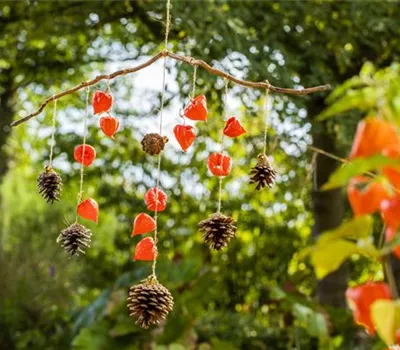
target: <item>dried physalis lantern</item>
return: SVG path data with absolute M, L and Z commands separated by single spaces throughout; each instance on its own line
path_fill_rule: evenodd
M 258 155 L 256 165 L 251 169 L 250 176 L 250 183 L 253 184 L 253 183 L 257 184 L 256 191 L 267 186 L 271 188 L 275 180 L 276 175 L 276 171 L 272 167 L 266 155 L 262 153 Z
M 119 127 L 119 119 L 111 116 L 100 117 L 100 127 L 104 134 L 109 137 L 113 139 L 114 139 L 114 134 L 118 131 Z
M 77 214 L 81 217 L 85 219 L 90 220 L 98 224 L 98 220 L 99 210 L 98 204 L 94 199 L 90 198 L 84 200 L 78 205 L 77 210 Z
M 212 249 L 216 250 L 220 250 L 228 245 L 231 239 L 235 236 L 237 228 L 235 225 L 235 221 L 233 218 L 224 215 L 220 213 L 214 213 L 207 219 L 202 221 L 198 224 L 200 232 L 202 232 L 205 243 L 209 245 Z
M 74 159 L 79 163 L 84 165 L 85 166 L 89 166 L 92 164 L 96 157 L 96 153 L 95 148 L 87 144 L 81 144 L 83 145 L 76 146 L 74 150 Z
M 143 151 L 151 155 L 157 155 L 161 153 L 161 151 L 163 151 L 165 146 L 168 141 L 168 139 L 166 136 L 162 136 L 156 133 L 150 133 L 145 135 L 141 142 Z
M 38 190 L 40 195 L 49 203 L 53 203 L 59 200 L 62 189 L 62 179 L 60 175 L 50 166 L 46 166 L 44 171 L 38 176 L 37 181 Z
M 137 285 L 132 286 L 129 291 L 128 298 L 128 308 L 130 316 L 137 319 L 136 323 L 141 327 L 145 329 L 149 328 L 150 325 L 156 325 L 165 320 L 168 314 L 173 310 L 174 302 L 171 294 L 166 287 L 159 283 L 156 277 L 152 275 Z
M 104 112 L 108 112 L 111 110 L 113 103 L 113 96 L 109 93 L 99 90 L 97 90 L 93 95 L 92 101 L 92 105 L 94 110 L 94 114 L 99 114 Z
M 199 95 L 191 101 L 188 105 L 184 110 L 184 115 L 189 119 L 196 121 L 207 121 L 207 101 L 205 96 L 203 95 Z
M 156 187 L 149 189 L 146 193 L 144 197 L 148 210 L 160 212 L 165 210 L 167 202 L 167 195 L 159 188 Z
M 213 153 L 208 157 L 207 162 L 207 164 L 210 171 L 214 176 L 223 177 L 229 175 L 230 172 L 232 167 L 232 162 L 231 157 L 222 153 Z
M 135 249 L 134 258 L 135 261 L 153 261 L 156 259 L 158 252 L 157 253 L 157 248 L 152 237 L 146 237 L 139 241 Z
M 156 226 L 156 222 L 155 221 L 152 217 L 145 213 L 141 213 L 136 216 L 133 226 L 132 237 L 138 235 L 151 232 L 155 230 Z
M 225 135 L 232 138 L 237 137 L 241 135 L 246 133 L 246 131 L 241 123 L 237 118 L 233 116 L 227 120 L 225 126 L 223 130 L 224 135 Z
M 61 245 L 70 257 L 77 256 L 81 253 L 85 254 L 85 249 L 90 246 L 91 239 L 91 235 L 92 235 L 91 231 L 82 225 L 78 223 L 74 223 L 68 227 L 61 232 L 56 241 L 61 244 Z
M 186 152 L 188 148 L 192 145 L 195 140 L 196 136 L 196 134 L 193 127 L 188 125 L 176 125 L 173 130 L 175 136 L 183 151 Z

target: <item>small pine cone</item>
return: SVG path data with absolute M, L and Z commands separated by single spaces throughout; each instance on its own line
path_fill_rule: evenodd
M 220 213 L 214 213 L 207 219 L 202 221 L 198 224 L 200 232 L 202 232 L 205 243 L 209 245 L 212 249 L 216 250 L 220 250 L 226 246 L 235 235 L 237 228 L 235 225 L 235 220 L 232 218 L 224 215 Z
M 151 155 L 156 155 L 163 151 L 165 146 L 168 141 L 168 139 L 166 136 L 162 136 L 156 133 L 150 133 L 145 135 L 141 142 L 143 151 Z
M 63 247 L 70 257 L 77 256 L 81 253 L 84 254 L 86 248 L 90 246 L 91 239 L 91 235 L 92 235 L 91 231 L 82 225 L 78 223 L 74 223 L 65 229 L 61 231 L 60 235 L 58 236 L 57 241 Z
M 257 183 L 256 190 L 259 190 L 267 186 L 271 188 L 275 180 L 276 175 L 276 171 L 272 167 L 269 162 L 268 157 L 264 154 L 259 154 L 257 157 L 257 162 L 255 166 L 251 169 L 250 174 L 250 183 Z
M 62 189 L 62 178 L 57 172 L 53 170 L 51 166 L 46 166 L 44 172 L 40 173 L 37 179 L 38 193 L 49 203 L 54 203 L 54 201 L 58 201 L 60 197 Z
M 136 285 L 130 287 L 128 298 L 128 305 L 129 313 L 131 317 L 137 318 L 136 324 L 139 324 L 142 328 L 147 329 L 151 325 L 159 324 L 163 320 L 165 320 L 169 312 L 173 310 L 174 301 L 172 296 L 168 289 L 158 282 L 155 276 L 149 276 L 147 279 Z

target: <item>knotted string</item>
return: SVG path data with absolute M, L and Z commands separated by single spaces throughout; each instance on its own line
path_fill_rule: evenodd
M 49 164 L 50 168 L 52 168 L 53 158 L 53 151 L 55 144 L 55 140 L 56 122 L 57 104 L 57 100 L 54 100 L 54 105 L 52 119 L 52 127 L 51 134 L 50 147 Z
M 270 105 L 269 88 L 266 88 L 265 102 L 264 119 L 264 140 L 263 153 L 266 154 L 267 144 L 267 140 L 268 122 L 270 107 Z

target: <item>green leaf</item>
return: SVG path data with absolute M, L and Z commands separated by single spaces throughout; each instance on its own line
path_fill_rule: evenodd
M 329 178 L 328 182 L 323 185 L 322 190 L 330 190 L 339 187 L 343 186 L 348 183 L 349 180 L 355 176 L 360 175 L 366 172 L 386 166 L 391 165 L 395 166 L 400 164 L 399 160 L 386 157 L 382 155 L 376 155 L 366 158 L 359 158 L 352 161 L 342 166 L 335 171 Z
M 379 335 L 384 342 L 389 346 L 395 344 L 396 335 L 396 331 L 400 326 L 400 301 L 386 300 L 381 299 L 376 301 L 372 304 L 371 311 L 371 317 Z
M 304 327 L 306 328 L 310 335 L 315 337 L 322 338 L 328 338 L 328 331 L 326 322 L 325 318 L 322 314 L 315 311 L 308 307 L 298 303 L 294 303 L 292 307 L 293 309 L 293 313 L 299 322 L 303 323 Z
M 353 218 L 353 219 L 342 224 L 336 228 L 332 230 L 326 231 L 319 237 L 318 242 L 319 244 L 323 243 L 324 245 L 330 241 L 335 240 L 341 238 L 351 238 L 355 239 L 362 238 L 366 238 L 370 236 L 372 232 L 373 224 L 373 220 L 371 216 L 367 215 Z

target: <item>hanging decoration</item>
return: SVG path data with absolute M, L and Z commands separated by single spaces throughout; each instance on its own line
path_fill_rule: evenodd
M 193 127 L 188 125 L 176 125 L 173 130 L 175 137 L 177 140 L 183 151 L 186 152 L 189 147 L 193 144 L 196 138 L 196 134 Z
M 148 233 L 154 231 L 156 227 L 156 223 L 154 219 L 152 217 L 145 213 L 142 213 L 138 214 L 134 221 L 133 227 L 132 236 Z
M 110 115 L 99 118 L 101 119 L 100 120 L 100 127 L 104 134 L 109 137 L 113 139 L 115 138 L 114 136 L 117 131 L 118 131 L 119 127 L 119 119 Z
M 264 134 L 264 147 L 263 152 L 257 156 L 257 162 L 255 166 L 251 169 L 250 174 L 250 184 L 256 184 L 256 190 L 259 190 L 267 186 L 270 188 L 273 186 L 276 176 L 276 172 L 271 165 L 268 158 L 266 154 L 267 142 L 268 115 L 269 113 L 269 89 L 266 89 L 265 103 L 265 107 Z
M 225 126 L 223 130 L 224 135 L 233 138 L 240 136 L 246 133 L 245 129 L 239 120 L 234 116 L 231 116 L 226 122 Z
M 56 201 L 58 201 L 61 195 L 63 185 L 61 176 L 54 170 L 52 166 L 53 158 L 53 151 L 55 143 L 56 118 L 57 106 L 57 99 L 54 102 L 54 107 L 52 117 L 52 126 L 50 146 L 49 164 L 46 166 L 44 172 L 40 173 L 37 179 L 37 185 L 39 194 L 49 203 L 53 204 Z
M 80 187 L 77 198 L 77 208 L 75 222 L 61 232 L 57 239 L 58 241 L 70 257 L 77 256 L 81 253 L 84 254 L 86 249 L 90 246 L 92 232 L 82 225 L 78 223 L 78 216 L 82 217 L 86 219 L 98 222 L 98 203 L 93 199 L 89 199 L 83 200 L 83 188 L 84 166 L 90 166 L 94 160 L 96 155 L 95 149 L 93 147 L 86 144 L 87 132 L 87 128 L 88 110 L 90 89 L 86 88 L 85 113 L 83 127 L 83 144 L 74 148 L 74 157 L 77 162 L 81 164 L 80 171 Z
M 168 138 L 157 133 L 150 133 L 145 135 L 141 142 L 143 151 L 148 154 L 151 155 L 158 155 L 163 151 L 165 146 L 168 141 Z
M 184 115 L 189 119 L 195 121 L 207 121 L 207 112 L 208 114 L 207 105 L 207 100 L 205 96 L 206 95 L 200 95 L 195 98 L 191 100 L 191 101 L 185 109 L 184 111 Z
M 222 151 L 218 153 L 213 153 L 208 157 L 207 162 L 208 168 L 213 175 L 219 177 L 219 190 L 217 212 L 212 214 L 208 219 L 200 221 L 198 225 L 199 229 L 202 234 L 205 243 L 213 249 L 218 251 L 227 246 L 231 239 L 235 236 L 237 228 L 234 219 L 221 213 L 222 191 L 222 181 L 223 177 L 228 176 L 232 167 L 232 162 L 230 156 L 224 154 L 224 133 L 223 131 L 221 143 Z M 224 116 L 226 115 L 227 107 L 228 83 L 226 79 L 225 82 Z
M 102 90 L 97 90 L 93 95 L 92 102 L 93 110 L 95 115 L 98 114 L 105 112 L 109 112 L 111 110 L 113 103 L 113 97 L 112 95 L 109 91 L 109 86 L 106 87 L 108 87 L 107 92 L 101 91 Z

